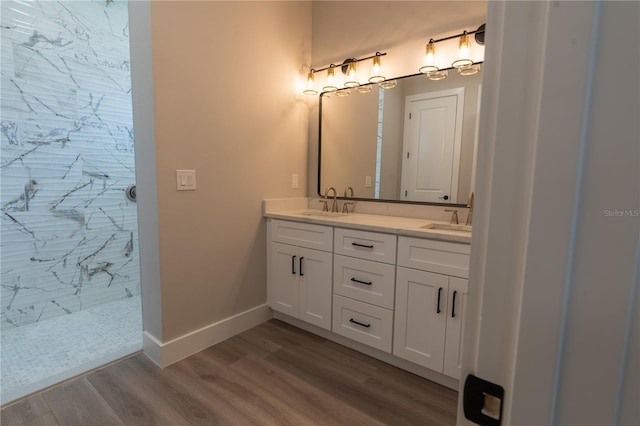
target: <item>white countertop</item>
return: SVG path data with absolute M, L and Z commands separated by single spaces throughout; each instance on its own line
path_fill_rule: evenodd
M 319 210 L 304 209 L 298 210 L 264 211 L 264 217 L 287 220 L 338 227 L 395 234 L 399 235 L 461 243 L 470 244 L 471 240 L 471 232 L 440 229 L 424 229 L 430 224 L 446 224 L 447 222 L 425 219 L 381 215 L 357 213 L 342 214 L 323 212 Z

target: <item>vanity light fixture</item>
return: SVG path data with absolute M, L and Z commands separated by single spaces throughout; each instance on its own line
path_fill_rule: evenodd
M 484 36 L 486 24 L 482 24 L 476 31 L 464 31 L 460 34 L 450 36 L 435 40 L 430 38 L 425 50 L 425 65 L 419 68 L 420 72 L 426 74 L 430 80 L 441 80 L 447 77 L 449 71 L 440 69 L 435 63 L 435 44 L 441 42 L 458 38 L 458 45 L 457 58 L 452 63 L 452 67 L 457 69 L 460 75 L 466 76 L 475 74 L 480 71 L 480 65 L 473 62 L 470 53 L 470 35 L 474 34 L 476 43 L 480 45 L 484 45 Z
M 357 67 L 356 65 L 357 61 L 351 58 L 348 63 L 345 80 L 344 86 L 348 88 L 354 88 L 360 85 L 357 79 Z M 343 67 L 344 69 L 344 64 Z
M 422 73 L 428 74 L 439 71 L 439 68 L 435 64 L 435 43 L 433 39 L 431 39 L 426 46 L 425 51 L 425 65 L 418 70 Z
M 469 35 L 465 30 L 459 39 L 458 52 L 458 58 L 451 64 L 455 68 L 460 68 L 468 66 L 473 64 L 473 62 L 470 58 L 470 54 Z
M 314 89 L 315 81 L 314 75 L 315 71 L 314 69 L 311 69 L 308 74 L 307 81 L 307 87 L 303 92 L 304 95 L 316 95 L 318 92 Z
M 338 90 L 338 88 L 335 83 L 335 65 L 331 64 L 328 69 L 327 72 L 326 85 L 321 89 L 325 92 L 330 92 Z
M 381 56 L 380 52 L 376 52 L 375 56 L 373 58 L 373 63 L 371 71 L 371 75 L 368 82 L 375 83 L 379 83 L 385 80 L 383 73 L 381 62 Z
M 361 86 L 358 80 L 357 69 L 357 63 L 363 61 L 373 59 L 373 65 L 370 80 L 373 82 L 385 83 L 381 65 L 381 57 L 386 55 L 386 53 L 376 52 L 374 55 L 359 59 L 355 58 L 348 58 L 344 60 L 342 64 L 332 64 L 326 67 L 317 69 L 315 68 L 310 69 L 307 78 L 306 89 L 302 92 L 306 95 L 317 95 L 318 91 L 314 88 L 315 82 L 315 75 L 320 72 L 327 71 L 325 83 L 322 89 L 323 93 L 331 92 L 336 94 L 337 97 L 349 96 L 351 88 L 357 88 Z M 340 68 L 342 72 L 345 76 L 343 84 L 339 83 L 342 79 L 335 74 L 336 68 Z M 369 84 L 357 91 L 361 93 L 367 93 L 371 92 L 372 88 Z M 392 82 L 394 88 L 396 83 Z

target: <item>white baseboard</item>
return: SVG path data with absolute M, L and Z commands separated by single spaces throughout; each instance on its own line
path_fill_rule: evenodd
M 267 304 L 263 304 L 248 310 L 166 342 L 161 342 L 152 335 L 144 331 L 143 336 L 143 353 L 160 367 L 164 368 L 178 361 L 262 323 L 267 321 L 273 316 Z

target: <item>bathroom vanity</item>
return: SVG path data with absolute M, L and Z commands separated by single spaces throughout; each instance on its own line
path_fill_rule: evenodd
M 309 209 L 295 210 L 271 210 L 265 208 L 264 214 L 267 220 L 268 304 L 274 311 L 274 317 L 455 389 L 460 376 L 460 346 L 466 299 L 471 233 L 460 229 L 447 229 L 446 223 L 432 220 L 356 213 L 344 215 Z

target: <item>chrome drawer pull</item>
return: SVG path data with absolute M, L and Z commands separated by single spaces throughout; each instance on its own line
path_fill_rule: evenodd
M 372 285 L 372 282 L 367 282 L 359 280 L 355 278 L 354 278 L 349 279 L 353 282 L 355 282 L 366 285 Z
M 365 324 L 357 321 L 352 318 L 349 321 L 352 323 L 354 323 L 363 327 L 369 328 L 372 325 L 368 324 Z
M 353 247 L 354 246 L 366 248 L 374 248 L 374 246 L 372 245 L 367 245 L 354 242 L 352 242 Z

